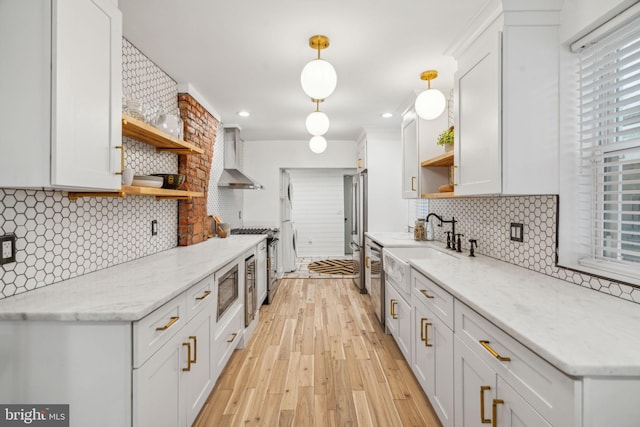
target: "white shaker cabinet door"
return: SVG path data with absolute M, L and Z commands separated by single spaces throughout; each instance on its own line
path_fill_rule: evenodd
M 189 323 L 185 329 L 189 332 L 183 337 L 185 341 L 192 345 L 191 350 L 192 362 L 189 367 L 190 371 L 184 372 L 183 378 L 185 382 L 186 425 L 191 426 L 195 420 L 200 410 L 203 406 L 213 387 L 214 383 L 214 361 L 212 357 L 211 346 L 211 337 L 213 336 L 215 324 L 214 304 L 210 304 L 208 308 L 202 311 L 193 319 Z
M 455 173 L 454 190 L 457 195 L 498 194 L 502 192 L 502 156 L 501 107 L 501 37 L 502 33 L 489 29 L 469 47 L 469 53 L 465 54 L 465 60 L 459 64 L 459 69 L 455 76 L 457 120 L 455 131 L 454 156 Z
M 411 199 L 420 197 L 420 168 L 418 156 L 418 119 L 414 112 L 411 112 L 406 114 L 402 126 L 402 134 L 401 132 L 403 155 L 402 174 L 403 178 L 402 185 L 402 198 Z
M 186 351 L 177 336 L 165 345 L 141 367 L 133 370 L 133 427 L 184 427 L 186 419 L 182 407 L 181 377 L 183 373 L 182 369 L 187 366 Z
M 120 154 L 116 147 L 121 144 L 121 85 L 122 20 L 121 13 L 110 0 L 65 0 L 53 2 L 52 19 L 52 74 L 51 184 L 56 187 L 77 187 L 113 189 L 120 188 Z

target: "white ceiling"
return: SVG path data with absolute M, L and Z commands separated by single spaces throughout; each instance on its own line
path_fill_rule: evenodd
M 416 91 L 426 89 L 426 83 L 419 79 L 420 72 L 435 68 L 440 74 L 431 86 L 443 90 L 452 89 L 455 60 L 442 54 L 487 1 L 481 0 L 330 0 L 319 1 L 297 0 L 119 0 L 119 6 L 123 13 L 124 36 L 178 82 L 189 82 L 220 115 L 225 125 L 240 124 L 244 140 L 305 140 L 310 137 L 305 128 L 305 118 L 316 108 L 300 87 L 300 73 L 305 64 L 318 54 L 307 45 L 310 36 L 322 33 L 330 38 L 331 45 L 320 56 L 333 64 L 339 76 L 336 91 L 319 107 L 330 117 L 331 127 L 325 136 L 329 140 L 355 140 L 365 127 L 391 127 L 399 130 L 400 115 L 415 97 Z M 249 119 L 236 116 L 241 109 L 251 112 Z M 392 112 L 394 117 L 386 120 L 379 116 L 384 112 Z

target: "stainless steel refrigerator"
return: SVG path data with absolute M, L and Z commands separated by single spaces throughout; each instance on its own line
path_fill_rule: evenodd
M 353 176 L 351 197 L 352 203 L 351 214 L 353 219 L 352 223 L 351 238 L 351 247 L 353 251 L 353 259 L 355 266 L 355 274 L 353 279 L 354 283 L 361 293 L 366 293 L 365 283 L 364 262 L 364 234 L 367 230 L 367 208 L 368 202 L 367 193 L 368 189 L 367 184 L 367 171 L 365 170 L 358 174 Z

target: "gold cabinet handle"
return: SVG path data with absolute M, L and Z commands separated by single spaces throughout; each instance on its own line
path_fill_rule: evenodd
M 267 270 L 270 270 L 271 269 L 270 260 L 271 259 L 267 258 Z
M 489 386 L 481 386 L 480 389 L 480 411 L 481 423 L 486 424 L 491 423 L 491 420 L 485 418 L 484 397 L 484 391 L 488 391 L 492 388 Z M 495 412 L 494 414 L 494 419 L 495 417 Z
M 416 191 L 415 186 L 415 182 L 416 178 L 417 177 L 413 176 L 411 178 L 411 191 Z
M 234 341 L 238 334 L 237 333 L 233 333 L 231 338 L 227 340 L 228 343 L 232 343 Z
M 192 339 L 194 344 L 193 359 L 191 362 L 192 363 L 197 363 L 197 337 L 195 336 L 189 336 L 189 338 L 191 341 Z
M 427 319 L 423 319 L 425 320 L 424 327 L 424 339 L 425 347 L 432 347 L 432 344 L 429 344 L 428 329 L 429 326 L 433 326 L 431 322 L 426 322 Z
M 187 347 L 187 367 L 182 369 L 182 371 L 188 372 L 189 370 L 190 372 L 192 360 L 191 359 L 191 344 L 188 342 L 183 342 L 182 345 Z
M 395 312 L 395 304 L 398 302 L 394 299 L 391 299 L 390 302 L 390 307 L 391 315 L 393 319 L 397 319 L 397 316 Z
M 203 300 L 208 297 L 211 293 L 211 291 L 207 290 L 201 296 L 194 298 L 199 301 Z
M 489 341 L 485 340 L 480 340 L 479 343 L 493 356 L 500 361 L 508 361 L 512 360 L 508 357 L 504 357 L 499 354 L 489 345 Z
M 125 161 L 124 146 L 122 145 L 118 145 L 120 146 L 115 146 L 115 148 L 121 150 L 121 168 L 120 172 L 117 172 L 114 174 L 118 175 L 122 175 L 124 171 L 125 167 Z
M 421 341 L 425 342 L 426 341 L 424 323 L 429 319 L 425 318 L 421 318 Z
M 361 168 L 362 167 L 361 164 L 361 160 L 363 159 L 359 158 L 358 157 L 357 164 L 357 168 Z
M 426 290 L 421 289 L 420 292 L 421 293 L 427 298 L 429 299 L 433 299 L 434 297 L 433 295 L 429 295 Z
M 365 259 L 365 262 L 366 268 L 370 268 L 370 258 L 368 255 Z
M 179 320 L 179 316 L 175 316 L 171 317 L 168 323 L 161 327 L 157 327 L 156 330 L 157 331 L 163 331 L 168 329 L 169 328 Z
M 504 404 L 504 401 L 500 399 L 494 399 L 492 405 L 492 416 L 493 418 L 492 427 L 497 427 L 498 422 L 497 421 L 497 405 L 500 404 Z

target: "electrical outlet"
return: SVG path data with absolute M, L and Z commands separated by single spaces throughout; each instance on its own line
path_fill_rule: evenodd
M 157 220 L 152 220 L 151 225 L 151 232 L 152 236 L 156 236 L 158 232 L 158 224 Z
M 512 241 L 523 242 L 523 224 L 521 223 L 511 223 L 510 226 L 510 240 Z
M 15 262 L 16 250 L 16 238 L 15 234 L 11 233 L 0 237 L 0 265 Z

